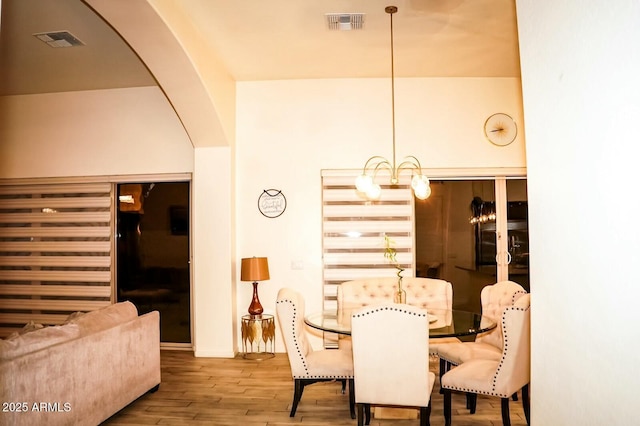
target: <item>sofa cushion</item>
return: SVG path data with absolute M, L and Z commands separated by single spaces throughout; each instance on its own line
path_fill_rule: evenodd
M 133 303 L 127 301 L 114 304 L 92 311 L 85 313 L 77 313 L 71 314 L 67 320 L 66 324 L 74 324 L 78 326 L 79 332 L 82 336 L 104 330 L 125 322 L 135 319 L 138 315 L 137 309 Z
M 79 329 L 77 325 L 73 324 L 66 324 L 68 325 L 46 327 L 25 333 L 21 334 L 17 333 L 4 340 L 0 340 L 0 361 L 12 359 L 56 344 L 76 338 L 79 334 Z

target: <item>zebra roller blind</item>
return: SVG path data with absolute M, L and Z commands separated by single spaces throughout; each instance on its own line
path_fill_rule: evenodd
M 336 295 L 338 284 L 353 279 L 396 275 L 396 270 L 384 257 L 385 244 L 384 239 L 385 234 L 393 240 L 397 253 L 397 260 L 405 269 L 403 277 L 414 276 L 415 255 L 414 250 L 414 207 L 409 176 L 400 176 L 399 186 L 390 186 L 388 173 L 381 171 L 376 181 L 382 188 L 381 199 L 374 201 L 366 200 L 357 193 L 354 183 L 358 172 L 323 170 L 322 174 L 323 242 L 323 309 L 327 311 L 337 311 Z M 334 347 L 337 343 L 336 336 L 325 333 L 325 347 Z
M 91 311 L 110 304 L 112 300 L 113 207 L 113 185 L 109 183 L 69 183 L 65 184 L 28 184 L 0 185 L 0 336 L 6 336 L 30 321 L 50 325 L 62 323 L 70 313 L 77 311 Z

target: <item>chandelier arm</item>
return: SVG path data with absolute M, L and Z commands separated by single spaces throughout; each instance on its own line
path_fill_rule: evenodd
M 376 176 L 379 169 L 384 166 L 385 167 L 389 169 L 392 173 L 393 174 L 395 173 L 395 169 L 393 168 L 391 164 L 388 160 L 384 159 L 384 161 L 380 161 L 380 162 L 376 164 L 373 170 L 373 177 L 375 177 Z
M 368 159 L 363 168 L 362 174 L 366 174 L 367 171 L 371 169 L 377 170 L 379 168 L 380 164 L 384 163 L 389 164 L 389 161 L 385 158 L 381 156 L 373 156 Z M 377 161 L 378 162 L 374 165 L 370 163 Z
M 410 159 L 414 161 L 417 165 L 419 169 L 423 169 L 421 168 L 421 164 L 417 157 L 413 156 L 407 156 L 406 159 Z
M 399 171 L 403 169 L 406 169 L 417 170 L 419 175 L 422 173 L 419 164 L 414 161 L 409 159 L 406 159 L 400 163 L 397 167 L 398 172 Z
M 380 168 L 386 168 L 390 170 L 392 174 L 395 174 L 395 170 L 393 168 L 391 164 L 388 160 L 381 157 L 377 157 L 382 159 L 378 162 L 374 166 L 369 168 L 368 170 L 372 172 L 372 179 L 375 179 Z
M 397 167 L 402 169 L 402 165 L 407 164 L 411 164 L 413 168 L 414 168 L 418 169 L 420 174 L 422 174 L 422 169 L 420 161 L 414 156 L 408 156 L 404 158 L 402 163 Z

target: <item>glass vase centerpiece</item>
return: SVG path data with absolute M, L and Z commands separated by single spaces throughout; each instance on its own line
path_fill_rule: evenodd
M 394 303 L 399 303 L 406 304 L 406 291 L 402 287 L 402 273 L 404 269 L 397 260 L 397 252 L 394 241 L 385 234 L 384 236 L 385 246 L 385 250 L 384 255 L 385 259 L 395 267 L 397 272 L 396 271 L 397 278 L 398 276 L 397 286 L 394 293 Z

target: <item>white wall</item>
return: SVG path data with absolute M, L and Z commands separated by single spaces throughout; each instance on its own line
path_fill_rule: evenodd
M 194 336 L 196 356 L 232 356 L 240 347 L 238 321 L 250 303 L 251 286 L 236 279 L 240 257 L 268 256 L 272 273 L 271 280 L 260 284 L 261 299 L 267 312 L 273 312 L 276 290 L 285 285 L 300 289 L 308 301 L 308 311 L 321 309 L 322 297 L 320 170 L 324 168 L 360 168 L 371 154 L 391 155 L 391 131 L 389 79 L 359 80 L 280 81 L 238 84 L 237 111 L 238 115 L 236 165 L 232 148 L 193 148 L 168 104 L 156 88 L 144 88 L 0 98 L 1 178 L 193 172 L 193 260 L 195 331 Z M 396 98 L 398 155 L 416 154 L 427 168 L 456 167 L 523 167 L 525 162 L 523 138 L 502 149 L 485 141 L 481 128 L 487 116 L 499 111 L 512 113 L 520 123 L 522 115 L 519 79 L 467 79 L 433 80 L 398 80 Z M 282 217 L 268 220 L 257 211 L 257 200 L 263 189 L 282 189 L 289 203 Z M 303 269 L 291 269 L 291 261 L 302 261 Z M 285 350 L 278 338 L 277 351 Z
M 636 46 L 640 36 L 640 3 L 631 1 L 589 0 L 554 1 L 546 0 L 517 0 L 527 145 L 532 304 L 532 425 L 629 425 L 638 423 L 636 390 L 640 385 L 640 375 L 636 364 L 638 349 L 638 287 L 637 266 L 640 255 L 640 235 L 637 224 L 640 202 L 637 171 L 638 130 L 636 124 L 640 115 L 640 54 Z
M 46 94 L 0 97 L 0 178 L 45 177 L 192 172 L 193 168 L 193 148 L 181 124 L 160 90 L 155 86 L 125 89 L 54 93 Z
M 390 159 L 392 154 L 390 79 L 341 80 L 239 82 L 237 89 L 236 172 L 237 188 L 237 246 L 236 257 L 268 256 L 271 279 L 259 284 L 260 299 L 267 313 L 274 313 L 277 291 L 284 286 L 293 287 L 304 294 L 308 311 L 320 310 L 322 306 L 321 169 L 360 169 L 369 156 L 379 154 Z M 397 156 L 416 155 L 426 169 L 458 167 L 525 167 L 523 136 L 507 147 L 496 147 L 485 140 L 482 127 L 487 117 L 496 112 L 508 112 L 522 124 L 520 79 L 457 79 L 400 79 L 396 81 L 396 122 Z M 287 208 L 283 215 L 274 219 L 265 218 L 257 209 L 257 201 L 263 189 L 281 189 L 287 199 Z M 246 314 L 251 298 L 251 284 L 238 282 L 237 315 Z M 276 350 L 285 351 L 278 332 Z M 301 262 L 304 269 L 292 269 L 292 262 Z M 321 346 L 319 338 L 311 342 L 317 349 Z
M 193 230 L 192 235 L 193 263 L 192 261 L 193 283 L 192 303 L 194 310 L 195 325 L 193 323 L 195 356 L 224 357 L 233 357 L 236 352 L 236 339 L 235 328 L 237 315 L 235 307 L 236 293 L 233 277 L 233 259 L 231 250 L 233 237 L 233 222 L 231 158 L 230 147 L 203 147 L 195 149 L 195 169 L 193 186 L 192 217 Z

